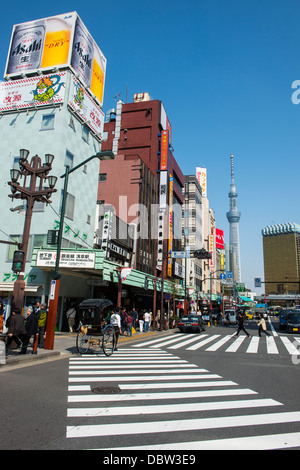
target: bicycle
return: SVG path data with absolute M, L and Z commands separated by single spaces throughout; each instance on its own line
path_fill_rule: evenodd
M 79 354 L 83 354 L 94 353 L 98 354 L 102 351 L 107 356 L 112 355 L 116 346 L 116 337 L 114 327 L 109 324 L 105 325 L 104 314 L 103 310 L 113 303 L 107 299 L 90 299 L 84 301 L 79 305 L 80 313 L 81 313 L 78 331 L 76 339 L 76 347 Z

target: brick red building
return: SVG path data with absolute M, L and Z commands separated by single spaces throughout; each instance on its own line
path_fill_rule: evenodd
M 106 140 L 102 142 L 102 151 L 111 150 L 115 153 L 115 160 L 101 162 L 101 172 L 99 176 L 98 197 L 99 204 L 111 204 L 114 208 L 117 216 L 128 223 L 137 222 L 137 240 L 135 262 L 134 268 L 154 275 L 156 264 L 156 242 L 153 236 L 157 226 L 157 220 L 151 217 L 151 205 L 159 205 L 161 130 L 171 129 L 168 119 L 161 101 L 149 99 L 149 95 L 143 93 L 143 96 L 135 95 L 135 100 L 131 103 L 118 102 L 116 109 L 112 109 L 107 112 L 104 133 Z M 168 178 L 173 177 L 173 206 L 180 208 L 174 212 L 172 228 L 173 234 L 173 250 L 181 249 L 181 206 L 183 202 L 182 189 L 184 185 L 184 176 L 174 157 L 171 145 L 169 149 Z M 146 212 L 137 217 L 137 204 L 141 204 L 146 208 Z

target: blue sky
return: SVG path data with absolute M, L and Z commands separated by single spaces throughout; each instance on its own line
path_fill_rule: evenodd
M 227 243 L 229 228 L 226 216 L 229 206 L 228 194 L 230 183 L 230 153 L 235 155 L 235 179 L 238 195 L 238 207 L 242 214 L 240 222 L 240 236 L 242 277 L 248 288 L 254 288 L 254 277 L 263 277 L 263 258 L 261 230 L 268 225 L 287 222 L 300 223 L 298 199 L 300 106 L 292 103 L 292 82 L 300 79 L 300 2 L 295 0 L 284 1 L 274 0 L 200 0 L 187 3 L 178 0 L 152 1 L 121 0 L 83 3 L 76 0 L 47 3 L 37 10 L 35 1 L 29 0 L 25 2 L 15 1 L 13 7 L 6 1 L 1 9 L 2 13 L 0 69 L 3 73 L 13 24 L 76 10 L 107 58 L 107 70 L 103 112 L 116 105 L 114 98 L 119 92 L 124 102 L 128 88 L 128 101 L 132 101 L 134 93 L 148 92 L 152 98 L 162 100 L 172 126 L 172 142 L 175 157 L 185 174 L 195 174 L 195 166 L 206 166 L 208 174 L 208 197 L 215 214 L 217 227 L 224 230 Z

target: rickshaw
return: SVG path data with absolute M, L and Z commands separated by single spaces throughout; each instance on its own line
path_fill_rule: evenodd
M 76 339 L 76 346 L 79 354 L 83 354 L 94 353 L 99 354 L 102 350 L 106 356 L 112 355 L 116 344 L 116 339 L 114 327 L 111 325 L 106 323 L 106 318 L 108 314 L 108 308 L 114 304 L 108 299 L 87 299 L 80 303 L 78 307 L 79 311 L 79 322 L 78 333 Z

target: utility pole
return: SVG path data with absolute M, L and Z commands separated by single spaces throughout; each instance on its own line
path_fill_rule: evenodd
M 26 199 L 27 203 L 22 241 L 19 245 L 20 251 L 16 252 L 18 258 L 17 262 L 13 262 L 13 269 L 17 274 L 17 279 L 14 284 L 13 299 L 13 308 L 22 310 L 23 306 L 25 291 L 24 271 L 25 271 L 28 246 L 33 209 L 35 201 L 39 201 L 47 204 L 51 202 L 50 198 L 52 194 L 57 191 L 54 187 L 58 177 L 48 175 L 52 168 L 52 163 L 55 157 L 50 154 L 45 154 L 45 162 L 42 166 L 40 157 L 36 155 L 32 158 L 30 164 L 27 159 L 30 151 L 21 148 L 19 163 L 20 169 L 11 169 L 11 181 L 7 183 L 11 186 L 12 194 L 8 195 L 13 199 Z M 24 178 L 22 185 L 18 183 L 20 176 Z M 39 178 L 39 189 L 36 189 L 38 180 Z M 44 187 L 47 180 L 49 187 Z M 30 180 L 28 185 L 28 178 Z

